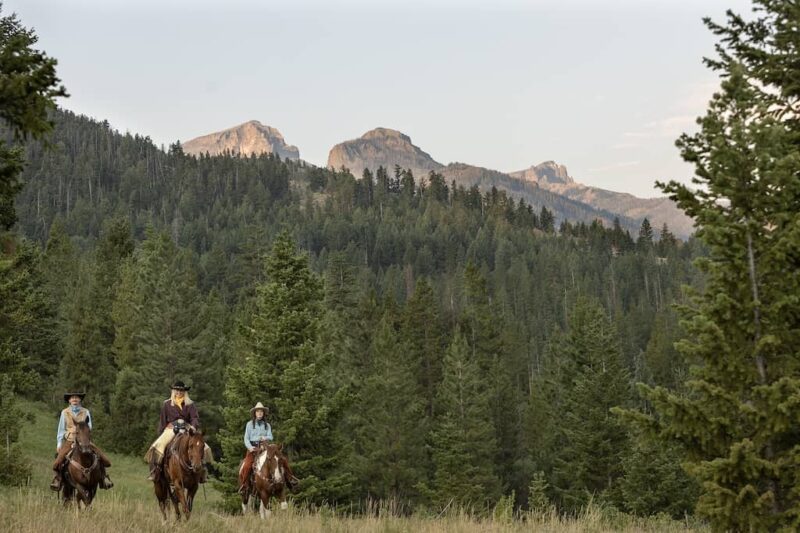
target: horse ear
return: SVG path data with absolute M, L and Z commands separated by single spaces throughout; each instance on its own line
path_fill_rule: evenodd
M 283 445 L 284 444 L 281 443 L 277 444 L 277 448 L 279 452 L 282 452 L 283 450 Z

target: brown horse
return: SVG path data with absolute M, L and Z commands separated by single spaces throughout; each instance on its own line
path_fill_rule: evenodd
M 165 521 L 167 520 L 166 508 L 168 504 L 167 499 L 171 500 L 174 506 L 176 517 L 180 521 L 182 509 L 186 521 L 190 518 L 194 500 L 204 468 L 203 463 L 205 444 L 202 433 L 191 428 L 186 432 L 178 434 L 167 447 L 163 460 L 163 467 L 159 476 L 154 482 L 155 493 L 159 502 L 159 506 Z
M 282 452 L 282 445 L 268 443 L 264 441 L 259 445 L 253 468 L 255 482 L 250 484 L 250 491 L 242 494 L 242 505 L 243 513 L 247 512 L 249 498 L 258 496 L 260 500 L 259 513 L 262 519 L 267 518 L 271 513 L 269 506 L 270 498 L 275 497 L 280 499 L 280 507 L 283 511 L 289 507 L 286 501 L 287 473 L 285 469 L 286 459 Z
M 85 508 L 90 508 L 98 487 L 104 476 L 98 455 L 93 449 L 91 441 L 91 430 L 85 421 L 75 421 L 76 432 L 73 446 L 67 457 L 68 461 L 64 467 L 62 472 L 64 480 L 61 490 L 64 506 L 68 505 L 71 501 L 76 500 L 79 509 L 82 503 Z

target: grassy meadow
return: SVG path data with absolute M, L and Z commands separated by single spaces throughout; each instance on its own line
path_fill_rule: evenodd
M 98 491 L 92 510 L 79 512 L 74 508 L 64 509 L 55 493 L 48 489 L 55 444 L 56 416 L 40 405 L 27 403 L 22 407 L 34 422 L 26 424 L 21 439 L 24 451 L 32 466 L 32 474 L 27 487 L 0 489 L 0 531 L 31 532 L 90 531 L 94 532 L 163 531 L 168 527 L 180 531 L 205 532 L 251 531 L 269 526 L 271 530 L 289 533 L 311 531 L 342 532 L 495 532 L 537 531 L 550 532 L 650 532 L 706 531 L 702 526 L 663 518 L 640 519 L 592 507 L 576 518 L 564 518 L 552 513 L 529 513 L 514 517 L 496 513 L 494 517 L 478 519 L 456 509 L 439 516 L 420 515 L 394 516 L 385 506 L 377 506 L 370 516 L 350 516 L 325 509 L 312 511 L 292 507 L 287 511 L 274 511 L 266 524 L 255 515 L 235 516 L 221 513 L 216 504 L 221 497 L 209 484 L 198 492 L 193 515 L 189 523 L 182 522 L 176 526 L 171 519 L 167 526 L 163 523 L 150 483 L 146 481 L 147 468 L 141 458 L 109 454 L 113 464 L 111 474 L 116 487 L 109 491 Z

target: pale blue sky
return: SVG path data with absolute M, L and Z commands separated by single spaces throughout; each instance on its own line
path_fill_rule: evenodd
M 234 1 L 5 0 L 3 12 L 17 12 L 25 25 L 36 29 L 42 49 L 59 60 L 59 73 L 72 97 L 61 103 L 70 110 L 108 121 L 119 130 L 149 135 L 160 144 L 183 140 L 255 119 L 280 129 L 288 143 L 298 145 L 302 159 L 324 166 L 330 147 L 379 125 L 400 130 L 441 163 L 459 161 L 511 172 L 550 159 L 566 165 L 576 181 L 648 197 L 658 194 L 651 185 L 655 179 L 689 179 L 693 170 L 680 160 L 674 140 L 703 110 L 718 81 L 701 63 L 702 56 L 712 54 L 714 40 L 700 20 L 707 15 L 720 20 L 726 8 L 749 13 L 750 2 L 742 0 L 613 0 L 377 1 Z

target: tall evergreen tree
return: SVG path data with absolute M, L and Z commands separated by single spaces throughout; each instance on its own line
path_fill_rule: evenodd
M 711 520 L 715 530 L 775 531 L 800 528 L 799 460 L 797 450 L 800 445 L 797 410 L 792 407 L 800 389 L 800 365 L 796 356 L 800 349 L 800 277 L 796 276 L 800 246 L 798 229 L 800 198 L 798 151 L 800 132 L 795 103 L 800 93 L 798 61 L 800 56 L 796 3 L 786 0 L 756 0 L 757 16 L 751 21 L 729 12 L 727 24 L 706 23 L 721 39 L 718 58 L 706 62 L 724 78 L 721 89 L 713 98 L 696 134 L 682 136 L 678 142 L 683 158 L 695 165 L 695 188 L 673 182 L 661 186 L 698 225 L 698 237 L 708 246 L 708 257 L 697 264 L 706 274 L 705 290 L 695 295 L 684 319 L 688 337 L 679 343 L 679 350 L 695 364 L 685 393 L 659 388 L 645 390 L 657 409 L 656 421 L 662 435 L 682 441 L 688 450 L 688 468 L 704 488 L 697 509 Z
M 501 483 L 495 472 L 494 462 L 490 460 L 497 446 L 490 416 L 490 390 L 481 378 L 477 362 L 470 355 L 469 348 L 461 332 L 457 331 L 444 359 L 443 380 L 439 387 L 437 397 L 438 415 L 431 438 L 435 468 L 434 487 L 434 499 L 441 507 L 455 501 L 456 505 L 482 507 L 496 503 L 501 494 Z
M 373 341 L 373 369 L 360 392 L 359 400 L 362 421 L 356 435 L 356 451 L 362 458 L 358 467 L 358 474 L 367 494 L 376 499 L 392 499 L 401 504 L 416 503 L 427 485 L 430 468 L 426 457 L 425 440 L 428 430 L 424 414 L 425 402 L 415 378 L 413 364 L 407 357 L 396 330 L 396 318 L 389 309 L 380 322 Z
M 170 384 L 179 378 L 191 385 L 201 384 L 201 378 L 213 364 L 207 331 L 208 319 L 205 302 L 197 288 L 196 279 L 188 269 L 186 254 L 180 252 L 167 235 L 150 230 L 146 241 L 123 270 L 122 279 L 113 310 L 115 329 L 115 359 L 120 371 L 117 375 L 115 390 L 111 406 L 112 416 L 126 422 L 115 427 L 115 433 L 112 444 L 115 449 L 128 452 L 142 452 L 153 440 L 161 403 L 168 394 Z M 204 405 L 208 406 L 208 399 L 195 395 L 202 421 Z
M 23 26 L 15 14 L 0 17 L 0 117 L 17 141 L 32 138 L 39 139 L 52 130 L 52 126 L 47 113 L 55 108 L 55 98 L 67 96 L 65 88 L 61 86 L 55 70 L 57 61 L 32 47 L 39 41 L 34 31 Z M 0 140 L 0 229 L 8 229 L 15 223 L 14 198 L 21 188 L 19 177 L 24 165 L 23 152 L 19 146 L 8 146 L 7 140 Z
M 582 301 L 573 308 L 570 318 L 569 329 L 557 349 L 558 357 L 567 364 L 561 377 L 565 390 L 562 411 L 558 414 L 560 421 L 557 428 L 558 437 L 553 478 L 554 487 L 564 508 L 574 510 L 586 505 L 592 496 L 615 500 L 615 496 L 609 493 L 623 473 L 622 460 L 628 446 L 627 433 L 619 419 L 611 413 L 611 408 L 630 405 L 629 381 L 622 360 L 615 329 L 598 305 Z
M 297 251 L 294 241 L 286 231 L 277 237 L 265 266 L 265 280 L 257 286 L 254 301 L 246 305 L 241 317 L 238 334 L 234 342 L 235 353 L 227 370 L 224 413 L 225 427 L 220 437 L 224 458 L 222 487 L 230 500 L 234 500 L 237 484 L 237 466 L 243 453 L 241 439 L 251 406 L 260 400 L 271 408 L 275 437 L 285 445 L 301 483 L 297 497 L 311 503 L 335 502 L 349 493 L 350 476 L 340 470 L 343 450 L 336 424 L 345 400 L 326 380 L 326 358 L 316 343 L 321 313 L 322 293 L 320 279 L 309 270 L 307 257 Z

